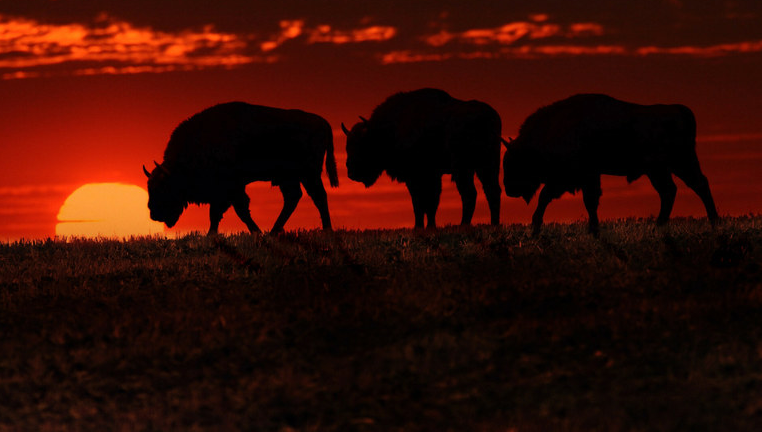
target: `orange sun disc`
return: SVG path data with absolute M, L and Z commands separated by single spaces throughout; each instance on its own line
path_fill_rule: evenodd
M 55 230 L 57 236 L 97 237 L 124 237 L 157 234 L 164 232 L 163 224 L 151 220 L 147 206 L 148 196 L 147 192 L 140 186 L 116 183 L 92 183 L 81 186 L 69 195 L 60 209 L 57 217 L 59 222 Z

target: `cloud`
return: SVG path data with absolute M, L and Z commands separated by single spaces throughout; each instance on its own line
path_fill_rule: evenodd
M 588 22 L 589 23 L 574 23 L 569 26 L 569 30 L 567 34 L 568 37 L 598 36 L 604 35 L 604 29 L 600 24 Z
M 701 46 L 694 45 L 666 47 L 653 46 L 639 47 L 629 47 L 623 44 L 554 44 L 532 43 L 520 41 L 524 37 L 532 38 L 549 37 L 553 32 L 549 31 L 532 34 L 531 27 L 510 27 L 503 26 L 499 32 L 491 32 L 470 30 L 455 36 L 445 32 L 427 36 L 424 40 L 433 50 L 417 49 L 396 50 L 383 53 L 378 56 L 380 62 L 385 65 L 407 63 L 442 61 L 457 59 L 463 60 L 476 59 L 532 59 L 553 57 L 586 56 L 600 56 L 604 55 L 642 57 L 656 55 L 693 57 L 697 58 L 726 56 L 736 54 L 762 53 L 762 40 Z M 572 24 L 567 30 L 554 33 L 569 38 L 585 35 L 596 36 L 604 34 L 603 28 L 593 23 Z M 479 49 L 470 51 L 462 48 L 447 50 L 445 45 L 454 38 L 471 43 Z M 488 48 L 487 43 L 497 43 L 498 47 Z
M 596 23 L 574 23 L 565 27 L 558 24 L 548 23 L 549 16 L 540 14 L 531 16 L 533 22 L 521 21 L 511 22 L 495 28 L 477 28 L 454 33 L 443 30 L 437 33 L 422 37 L 423 41 L 430 46 L 439 47 L 455 41 L 473 45 L 485 45 L 492 44 L 511 45 L 522 39 L 534 40 L 554 37 L 573 38 L 591 36 L 600 36 L 604 34 L 603 26 Z
M 451 32 L 444 30 L 420 38 L 430 49 L 408 49 L 396 50 L 381 54 L 379 58 L 382 64 L 406 63 L 440 61 L 455 59 L 467 60 L 472 59 L 526 59 L 557 56 L 602 55 L 621 55 L 626 53 L 626 47 L 615 45 L 588 45 L 561 43 L 547 44 L 547 40 L 551 38 L 557 42 L 577 38 L 604 36 L 606 32 L 602 25 L 592 22 L 581 22 L 564 25 L 549 22 L 550 16 L 546 14 L 534 14 L 529 17 L 531 21 L 515 21 L 493 28 L 480 28 L 470 29 L 460 32 Z M 469 51 L 469 47 L 477 48 Z
M 670 47 L 659 47 L 653 46 L 634 48 L 614 44 L 588 45 L 559 44 L 553 45 L 521 45 L 493 50 L 481 50 L 462 52 L 428 52 L 412 50 L 396 50 L 380 54 L 379 59 L 381 63 L 386 65 L 393 64 L 440 61 L 456 59 L 466 60 L 473 59 L 532 59 L 554 57 L 615 55 L 613 56 L 641 56 L 660 55 L 694 57 L 698 58 L 709 57 L 718 57 L 736 54 L 762 53 L 762 41 L 750 41 L 730 44 L 713 45 L 704 47 L 692 46 Z
M 259 44 L 263 52 L 271 51 L 283 45 L 286 41 L 306 35 L 306 43 L 311 44 L 322 43 L 326 43 L 339 45 L 351 43 L 358 43 L 372 41 L 385 41 L 391 39 L 396 35 L 397 31 L 396 27 L 386 26 L 372 26 L 355 29 L 345 30 L 339 30 L 333 29 L 331 25 L 325 24 L 321 24 L 314 27 L 306 27 L 304 20 L 282 20 L 280 23 L 281 30 L 278 34 L 273 36 L 268 40 Z
M 658 55 L 674 55 L 698 57 L 716 57 L 733 54 L 754 53 L 762 52 L 762 39 L 755 41 L 748 41 L 733 43 L 719 44 L 707 46 L 691 46 L 661 47 L 651 46 L 638 48 L 635 52 L 639 56 Z
M 593 45 L 589 46 L 577 45 L 547 45 L 532 47 L 527 50 L 528 56 L 532 57 L 543 56 L 573 56 L 616 55 L 622 55 L 626 54 L 626 48 L 616 45 Z M 514 53 L 521 53 L 522 50 L 515 50 Z
M 25 184 L 27 185 L 5 186 L 0 186 L 0 200 L 14 197 L 17 198 L 34 198 L 42 196 L 45 197 L 53 195 L 67 194 L 71 192 L 75 186 L 71 184 L 45 184 L 37 185 Z
M 565 56 L 590 56 L 613 55 L 627 55 L 627 49 L 617 45 L 595 45 L 591 46 L 575 45 L 541 45 L 537 46 L 525 45 L 490 51 L 451 52 L 431 53 L 418 52 L 409 50 L 400 50 L 388 52 L 379 56 L 380 62 L 385 65 L 394 64 L 439 61 L 458 59 L 462 60 L 485 59 L 532 59 Z
M 399 28 L 386 25 L 370 25 L 370 19 L 362 21 L 356 28 L 339 28 L 327 23 L 310 24 L 304 19 L 286 19 L 278 21 L 279 28 L 270 34 L 234 33 L 219 31 L 212 25 L 175 31 L 165 31 L 137 25 L 103 13 L 90 23 L 47 24 L 36 20 L 0 14 L 0 79 L 6 80 L 65 75 L 81 76 L 87 75 L 155 73 L 198 70 L 208 68 L 231 68 L 254 63 L 271 63 L 285 60 L 287 55 L 279 49 L 286 45 L 302 50 L 317 44 L 337 46 L 374 42 L 364 48 L 382 64 L 388 64 L 477 59 L 528 59 L 577 56 L 634 56 L 717 57 L 738 54 L 762 52 L 762 39 L 702 46 L 640 46 L 611 39 L 621 32 L 590 21 L 555 23 L 549 14 L 532 14 L 525 20 L 512 21 L 492 28 L 470 28 L 460 31 L 450 31 L 444 22 L 417 27 L 428 34 L 413 35 L 408 39 L 401 39 Z
M 476 29 L 468 30 L 456 36 L 459 39 L 467 43 L 478 45 L 483 45 L 495 42 L 502 44 L 512 44 L 522 38 L 537 39 L 551 37 L 559 34 L 560 30 L 560 26 L 553 24 L 541 24 L 525 22 L 512 22 L 504 25 L 498 28 L 488 29 Z
M 296 38 L 303 33 L 304 24 L 304 20 L 281 20 L 280 22 L 281 32 L 272 39 L 261 43 L 260 46 L 263 52 L 274 50 L 288 40 Z
M 185 30 L 173 33 L 153 30 L 149 27 L 137 27 L 128 22 L 102 15 L 92 24 L 44 24 L 34 20 L 0 15 L 0 68 L 16 70 L 3 74 L 3 78 L 22 78 L 35 75 L 20 69 L 25 69 L 70 63 L 96 62 L 111 63 L 113 70 L 120 70 L 125 73 L 163 71 L 177 69 L 198 69 L 208 67 L 230 67 L 264 60 L 245 54 L 247 41 L 236 34 L 218 32 L 210 25 L 198 30 Z M 126 64 L 131 66 L 120 67 L 113 64 Z
M 415 52 L 408 50 L 397 50 L 385 53 L 380 56 L 380 61 L 382 65 L 411 63 L 437 61 L 442 61 L 456 58 L 457 54 L 455 53 L 429 53 Z
M 583 21 L 565 24 L 553 23 L 548 14 L 533 14 L 525 21 L 513 21 L 494 28 L 474 28 L 454 33 L 445 29 L 419 37 L 423 44 L 413 45 L 382 53 L 377 56 L 381 64 L 391 64 L 478 59 L 532 59 L 554 57 L 587 56 L 624 56 L 641 57 L 653 55 L 696 57 L 718 57 L 727 55 L 762 52 L 762 41 L 757 40 L 702 46 L 639 46 L 609 39 L 606 43 L 599 43 L 601 36 L 609 36 L 618 34 L 617 30 L 609 31 L 600 23 Z M 433 22 L 429 27 L 445 27 L 442 23 Z
M 391 39 L 396 35 L 397 31 L 395 27 L 387 26 L 373 26 L 346 31 L 334 30 L 328 25 L 321 25 L 312 31 L 308 41 L 310 43 L 327 43 L 338 44 L 355 43 L 371 41 L 385 41 Z
M 0 79 L 5 80 L 19 79 L 32 78 L 38 78 L 44 75 L 39 72 L 15 71 L 13 72 L 9 72 L 0 74 Z
M 336 45 L 389 40 L 397 34 L 396 27 L 376 25 L 344 30 L 334 29 L 329 23 L 308 27 L 303 19 L 281 20 L 279 32 L 264 39 L 253 34 L 237 34 L 218 31 L 211 24 L 199 29 L 187 29 L 173 32 L 156 30 L 150 27 L 141 27 L 103 13 L 91 23 L 47 24 L 31 19 L 0 14 L 0 78 L 5 80 L 41 77 L 64 74 L 82 75 L 153 73 L 195 70 L 213 67 L 229 68 L 252 63 L 272 63 L 281 59 L 272 53 L 288 41 L 298 39 L 304 44 L 332 44 Z

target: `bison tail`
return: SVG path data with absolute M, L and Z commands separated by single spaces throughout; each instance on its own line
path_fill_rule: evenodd
M 326 155 L 325 164 L 327 173 L 329 178 L 329 182 L 331 187 L 338 187 L 339 183 L 337 168 L 334 152 L 333 140 L 332 137 L 328 141 L 328 145 L 326 149 Z

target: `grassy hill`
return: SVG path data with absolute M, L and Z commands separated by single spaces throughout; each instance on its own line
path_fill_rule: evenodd
M 604 223 L 599 239 L 586 234 L 586 224 L 548 225 L 539 237 L 531 237 L 526 226 L 447 228 L 432 232 L 405 230 L 379 231 L 298 232 L 277 236 L 191 236 L 175 239 L 35 241 L 0 244 L 0 430 L 543 430 L 758 430 L 762 417 L 762 217 L 729 218 L 713 229 L 705 220 L 679 219 L 662 229 L 649 220 L 628 220 Z

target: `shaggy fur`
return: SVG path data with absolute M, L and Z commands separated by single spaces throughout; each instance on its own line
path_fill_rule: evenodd
M 523 197 L 528 203 L 543 183 L 533 221 L 534 231 L 539 232 L 545 210 L 550 201 L 567 192 L 582 191 L 584 202 L 589 215 L 590 232 L 598 232 L 597 208 L 601 194 L 600 178 L 602 174 L 625 176 L 630 183 L 645 174 L 661 197 L 661 207 L 657 222 L 662 224 L 667 222 L 674 203 L 676 187 L 671 174 L 676 175 L 698 194 L 705 206 L 709 218 L 713 223 L 718 217 L 707 179 L 701 171 L 695 149 L 696 125 L 694 116 L 690 109 L 682 105 L 641 105 L 625 102 L 601 94 L 584 94 L 571 97 L 540 109 L 526 119 L 520 129 L 518 138 L 510 143 L 504 158 L 504 183 L 506 194 L 512 197 Z
M 347 136 L 347 165 L 349 178 L 370 187 L 384 171 L 394 180 L 405 183 L 411 195 L 415 217 L 415 227 L 424 227 L 424 216 L 428 227 L 436 227 L 435 217 L 441 194 L 441 179 L 444 174 L 451 174 L 461 196 L 463 206 L 461 224 L 470 224 L 474 212 L 477 192 L 474 183 L 474 174 L 481 182 L 490 207 L 492 224 L 499 224 L 500 198 L 499 172 L 501 137 L 501 121 L 497 112 L 485 103 L 473 100 L 463 101 L 454 98 L 442 90 L 432 88 L 394 94 L 375 109 L 368 120 L 363 119 L 349 130 L 341 124 Z
M 150 173 L 144 170 L 148 176 L 149 206 L 152 219 L 166 223 L 171 228 L 188 204 L 210 203 L 210 234 L 216 233 L 224 212 L 232 205 L 252 233 L 261 231 L 249 215 L 249 200 L 244 187 L 253 181 L 269 181 L 281 189 L 284 199 L 284 206 L 272 230 L 280 232 L 302 196 L 301 184 L 312 199 L 319 211 L 324 229 L 331 229 L 326 193 L 321 178 L 324 157 L 331 186 L 339 186 L 333 147 L 331 126 L 320 116 L 298 110 L 286 110 L 237 102 L 231 102 L 210 107 L 182 122 L 173 132 L 164 154 L 164 161 Z

